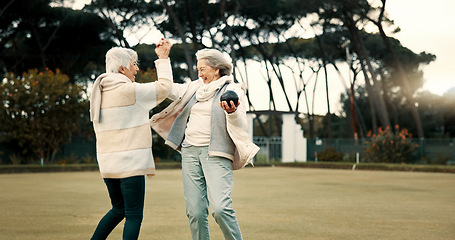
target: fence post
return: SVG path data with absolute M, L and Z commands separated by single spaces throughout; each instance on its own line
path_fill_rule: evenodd
M 424 157 L 425 153 L 425 148 L 424 150 L 425 144 L 425 140 L 422 138 L 419 139 L 420 152 L 419 150 L 420 154 L 420 159 L 418 160 L 420 160 Z

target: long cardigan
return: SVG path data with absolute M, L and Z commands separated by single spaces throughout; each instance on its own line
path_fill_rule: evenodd
M 123 178 L 140 175 L 155 175 L 155 167 L 152 152 L 152 137 L 149 122 L 149 110 L 156 106 L 166 98 L 172 89 L 172 72 L 169 59 L 160 59 L 155 62 L 157 70 L 158 78 L 157 82 L 147 83 L 133 83 L 125 75 L 118 73 L 106 73 L 99 76 L 95 82 L 91 98 L 91 111 L 99 111 L 99 121 L 93 121 L 97 142 L 97 159 L 102 178 Z
M 233 156 L 227 158 L 233 161 L 232 162 L 233 170 L 241 169 L 253 160 L 253 158 L 260 148 L 253 143 L 252 143 L 246 130 L 246 125 L 238 124 L 241 122 L 246 121 L 246 113 L 244 109 L 241 113 L 239 109 L 234 114 L 226 114 L 226 123 L 227 131 L 235 146 L 235 152 Z M 202 84 L 202 80 L 199 79 L 186 85 L 186 90 L 182 95 L 176 96 L 176 99 L 165 109 L 161 112 L 153 116 L 150 120 L 150 125 L 159 135 L 165 139 L 168 139 L 168 135 L 175 120 L 193 96 L 196 91 Z M 239 84 L 229 84 L 227 88 L 229 90 L 234 90 L 240 95 L 240 104 L 246 104 L 244 91 Z M 226 155 L 222 154 L 220 155 L 219 152 L 213 152 L 209 154 L 226 157 Z M 167 141 L 167 144 L 177 150 L 179 146 L 176 146 Z M 238 93 L 244 93 L 242 95 Z

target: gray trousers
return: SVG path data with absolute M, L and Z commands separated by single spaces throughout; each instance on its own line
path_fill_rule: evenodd
M 231 205 L 232 201 L 231 197 L 233 186 L 233 181 L 232 162 L 228 159 L 221 157 L 216 157 L 208 156 L 208 147 L 196 147 L 192 146 L 182 148 L 182 169 L 184 193 L 187 214 L 193 240 L 206 240 L 210 239 L 208 220 L 208 209 L 210 204 L 213 216 L 221 229 L 225 239 L 242 239 L 240 228 L 234 211 Z

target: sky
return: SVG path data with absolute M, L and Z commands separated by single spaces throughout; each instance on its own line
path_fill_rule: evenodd
M 455 1 L 451 0 L 388 0 L 386 4 L 386 10 L 390 17 L 401 30 L 399 33 L 390 36 L 399 40 L 403 45 L 416 53 L 425 52 L 436 55 L 436 60 L 428 65 L 421 66 L 424 73 L 425 84 L 420 91 L 427 90 L 435 94 L 442 95 L 448 90 L 455 87 L 455 67 L 452 63 L 452 59 L 455 55 L 455 26 Z M 268 90 L 262 77 L 259 77 L 257 84 L 250 84 L 255 86 L 250 88 L 252 102 L 256 109 L 268 109 L 268 101 L 263 101 L 264 95 Z M 315 97 L 315 104 L 314 113 L 319 114 L 323 114 L 327 112 L 327 108 L 325 90 L 325 85 L 322 80 L 319 80 Z M 340 110 L 339 97 L 341 92 L 345 91 L 344 84 L 340 81 L 333 81 L 329 94 L 331 111 L 336 112 Z M 161 33 L 152 32 L 151 36 L 144 37 L 140 42 L 150 44 L 155 43 L 162 37 Z M 73 7 L 77 9 L 83 7 L 84 3 L 90 2 L 90 0 L 76 0 Z M 128 35 L 127 39 L 131 45 L 138 44 L 138 39 L 133 35 Z M 277 110 L 287 110 L 285 101 L 280 102 Z M 328 77 L 340 78 L 334 72 Z M 305 107 L 305 102 L 301 98 L 300 105 Z M 345 78 L 348 79 L 347 68 L 345 69 Z M 257 74 L 253 69 L 251 75 Z M 291 100 L 297 98 L 294 96 L 290 96 Z M 306 109 L 299 108 L 305 113 Z M 140 32 L 136 36 L 143 36 Z M 312 97 L 311 91 L 308 97 Z M 281 89 L 278 85 L 276 89 Z
M 386 4 L 386 9 L 389 13 L 390 17 L 394 20 L 396 25 L 402 30 L 393 37 L 399 39 L 402 45 L 417 53 L 424 51 L 436 55 L 436 60 L 423 68 L 424 76 L 425 80 L 424 89 L 436 94 L 441 95 L 451 88 L 455 88 L 455 67 L 452 60 L 455 56 L 455 1 L 451 0 L 434 0 L 430 1 L 422 0 L 389 0 Z

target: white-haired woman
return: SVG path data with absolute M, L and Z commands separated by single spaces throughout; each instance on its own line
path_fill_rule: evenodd
M 174 100 L 166 109 L 152 117 L 151 122 L 152 128 L 165 139 L 167 144 L 182 153 L 182 172 L 186 210 L 193 239 L 210 239 L 208 220 L 208 209 L 210 203 L 213 216 L 223 232 L 225 239 L 242 239 L 240 228 L 234 211 L 231 205 L 231 195 L 233 188 L 233 170 L 241 168 L 247 164 L 254 156 L 259 148 L 248 139 L 246 115 L 246 94 L 239 84 L 234 84 L 231 74 L 232 70 L 232 65 L 220 51 L 213 49 L 203 49 L 196 52 L 199 79 L 188 84 L 174 84 L 172 91 L 168 98 Z M 235 91 L 239 97 L 238 103 L 224 101 L 220 102 L 220 96 L 227 90 Z
M 91 239 L 106 239 L 113 229 L 125 218 L 125 222 L 123 230 L 123 239 L 138 239 L 143 217 L 143 212 L 145 192 L 145 175 L 154 175 L 155 167 L 151 149 L 152 143 L 151 129 L 149 123 L 149 111 L 165 99 L 171 91 L 172 85 L 172 72 L 168 55 L 171 48 L 170 44 L 162 44 L 154 50 L 159 58 L 155 63 L 158 77 L 156 82 L 141 84 L 135 82 L 135 75 L 139 69 L 137 65 L 138 56 L 134 50 L 118 47 L 113 48 L 106 53 L 106 72 L 96 79 L 90 100 L 90 110 L 97 141 L 97 159 L 101 175 L 107 187 L 112 207 L 100 221 Z

